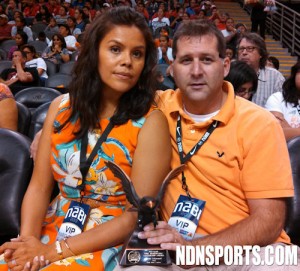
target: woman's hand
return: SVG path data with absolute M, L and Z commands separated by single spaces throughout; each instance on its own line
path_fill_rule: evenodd
M 8 242 L 3 244 L 0 248 L 0 253 L 4 252 L 4 258 L 7 263 L 9 268 L 14 271 L 20 271 L 26 268 L 28 268 L 24 270 L 39 270 L 30 268 L 35 268 L 45 266 L 46 261 L 43 255 L 47 255 L 50 247 L 42 243 L 35 237 L 29 236 L 31 237 L 21 237 L 13 239 L 12 238 L 12 242 Z

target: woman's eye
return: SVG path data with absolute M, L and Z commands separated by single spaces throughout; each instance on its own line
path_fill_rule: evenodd
M 140 51 L 134 51 L 133 54 L 134 57 L 139 58 L 142 56 L 142 52 Z
M 120 52 L 120 48 L 118 47 L 111 47 L 111 52 L 115 53 L 119 53 Z

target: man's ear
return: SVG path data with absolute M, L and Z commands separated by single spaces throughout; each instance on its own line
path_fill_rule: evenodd
M 230 66 L 231 62 L 229 58 L 227 57 L 226 56 L 223 60 L 224 74 L 224 78 L 227 76 L 230 70 Z

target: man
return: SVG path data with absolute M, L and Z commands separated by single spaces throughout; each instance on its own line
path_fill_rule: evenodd
M 10 87 L 11 91 L 15 94 L 22 89 L 27 88 L 25 87 L 38 86 L 39 84 L 39 77 L 38 72 L 36 68 L 27 68 L 25 67 L 26 59 L 26 55 L 25 53 L 18 50 L 13 52 L 13 56 L 12 63 L 13 63 L 12 68 L 6 69 L 2 71 L 0 81 Z
M 244 61 L 248 64 L 257 72 L 258 76 L 258 86 L 257 91 L 254 95 L 252 101 L 258 105 L 264 107 L 267 100 L 270 95 L 274 93 L 282 90 L 282 85 L 285 80 L 282 74 L 278 71 L 274 69 L 267 67 L 266 63 L 268 55 L 265 42 L 258 34 L 254 33 L 244 33 L 241 40 L 238 43 L 237 50 L 238 56 L 238 60 Z
M 206 202 L 205 206 L 196 229 L 194 240 L 186 241 L 177 231 L 165 222 L 160 222 L 154 231 L 153 225 L 147 225 L 139 235 L 140 238 L 145 239 L 151 244 L 159 244 L 163 249 L 175 250 L 177 245 L 212 246 L 258 245 L 263 247 L 273 243 L 289 243 L 290 239 L 283 230 L 285 215 L 285 197 L 293 197 L 293 188 L 289 158 L 282 130 L 278 122 L 265 110 L 242 98 L 235 97 L 232 85 L 222 79 L 229 73 L 230 61 L 225 56 L 225 41 L 220 32 L 211 23 L 203 21 L 189 21 L 181 25 L 174 35 L 173 44 L 174 61 L 171 69 L 178 89 L 161 92 L 158 100 L 160 108 L 168 119 L 172 143 L 172 168 L 185 163 L 184 175 L 180 175 L 168 185 L 161 208 L 163 221 L 169 221 L 180 195 L 185 199 L 181 203 L 191 202 L 188 196 L 190 195 L 194 202 L 201 200 Z M 174 264 L 170 267 L 133 267 L 129 270 L 182 270 Z M 241 270 L 234 266 L 205 266 L 206 270 Z M 249 270 L 255 270 L 255 266 L 249 266 Z M 269 265 L 266 270 L 275 270 Z M 286 270 L 283 265 L 280 270 Z M 199 270 L 199 266 L 192 270 Z
M 4 40 L 12 39 L 11 34 L 12 25 L 8 24 L 8 19 L 7 15 L 3 14 L 1 14 L 0 17 L 0 42 Z

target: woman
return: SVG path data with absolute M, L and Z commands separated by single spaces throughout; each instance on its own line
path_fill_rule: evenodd
M 249 65 L 242 61 L 235 61 L 231 63 L 229 74 L 224 79 L 228 81 L 233 85 L 235 92 L 236 95 L 242 97 L 251 101 L 252 97 L 256 91 L 257 90 L 258 78 L 256 73 L 253 68 L 249 66 Z
M 70 93 L 56 99 L 50 107 L 41 137 L 33 174 L 30 184 L 22 204 L 21 235 L 20 242 L 5 243 L 0 249 L 0 254 L 6 250 L 5 258 L 10 268 L 17 265 L 25 266 L 25 270 L 36 270 L 44 265 L 48 260 L 51 264 L 43 270 L 65 270 L 66 266 L 71 270 L 113 270 L 116 264 L 116 258 L 124 240 L 132 231 L 136 224 L 137 214 L 127 210 L 126 198 L 121 183 L 106 166 L 105 161 L 110 160 L 118 164 L 130 177 L 139 196 L 156 195 L 169 168 L 171 150 L 168 127 L 164 115 L 152 106 L 155 90 L 151 84 L 155 81 L 152 72 L 156 63 L 156 49 L 144 18 L 130 8 L 122 7 L 108 11 L 96 19 L 85 37 L 82 48 L 82 53 L 75 67 L 75 75 L 70 87 Z M 57 233 L 68 210 L 71 200 L 77 207 L 79 200 L 91 207 L 83 233 L 56 243 Z M 86 162 L 98 138 L 104 133 L 108 133 L 90 166 Z M 55 180 L 59 182 L 60 192 L 48 209 L 49 200 Z M 47 208 L 48 210 L 44 227 L 42 227 Z M 107 126 L 112 128 L 109 133 Z M 38 239 L 42 238 L 45 245 Z M 34 269 L 29 268 L 34 264 Z
M 84 13 L 82 9 L 78 7 L 75 10 L 74 16 L 76 20 L 76 25 L 75 27 L 79 29 L 83 32 L 85 30 L 85 26 L 87 21 L 85 20 L 86 18 Z
M 70 61 L 70 57 L 69 52 L 66 47 L 66 43 L 64 38 L 62 35 L 58 34 L 54 34 L 52 38 L 52 45 L 46 48 L 42 55 L 42 57 L 56 64 L 61 64 Z
M 284 82 L 283 87 L 283 91 L 274 93 L 268 99 L 265 108 L 271 112 L 280 122 L 284 132 L 286 140 L 290 140 L 290 139 L 295 137 L 300 136 L 300 106 L 299 102 L 300 96 L 300 60 L 291 68 L 291 74 L 289 78 Z
M 45 62 L 42 58 L 38 57 L 34 46 L 26 44 L 22 47 L 22 51 L 25 53 L 26 53 L 27 60 L 25 64 L 25 67 L 29 67 L 36 68 L 40 77 L 40 81 L 44 87 L 46 79 L 48 78 L 47 71 L 47 66 Z
M 18 110 L 14 97 L 9 88 L 5 84 L 1 83 L 0 84 L 0 128 L 3 128 L 12 130 L 17 131 L 18 125 Z
M 51 14 L 48 9 L 46 5 L 42 5 L 41 7 L 40 5 L 40 10 L 36 15 L 34 21 L 34 23 L 43 23 L 48 24 L 52 15 Z
M 68 17 L 67 21 L 67 25 L 68 25 L 70 30 L 70 34 L 74 36 L 77 40 L 78 38 L 78 36 L 83 32 L 78 28 L 76 28 L 76 21 L 75 17 L 69 16 L 71 17 Z
M 15 26 L 12 27 L 11 34 L 12 37 L 15 38 L 16 34 L 21 31 L 25 32 L 27 34 L 28 38 L 28 42 L 31 41 L 33 41 L 33 35 L 32 31 L 30 27 L 26 26 L 26 21 L 24 17 L 17 17 L 15 20 Z
M 26 33 L 22 31 L 19 31 L 15 36 L 16 45 L 11 47 L 8 53 L 8 59 L 11 60 L 12 60 L 13 52 L 17 50 L 21 50 L 21 47 L 26 44 L 27 44 L 28 40 L 28 37 Z

